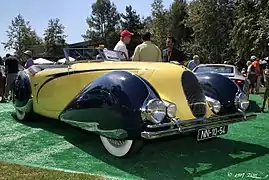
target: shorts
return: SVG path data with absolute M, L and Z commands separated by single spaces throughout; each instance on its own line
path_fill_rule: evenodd
M 257 78 L 255 74 L 250 74 L 248 77 L 250 84 L 250 86 L 255 86 L 255 85 Z

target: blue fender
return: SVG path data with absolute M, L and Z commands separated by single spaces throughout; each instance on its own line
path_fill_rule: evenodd
M 126 71 L 113 71 L 101 76 L 87 86 L 69 103 L 60 115 L 59 119 L 66 122 L 86 130 L 93 131 L 99 134 L 110 138 L 119 139 L 137 139 L 141 137 L 141 131 L 144 129 L 145 125 L 142 121 L 141 116 L 140 109 L 149 95 L 156 96 L 151 98 L 159 98 L 159 96 L 150 85 L 145 80 L 138 76 Z
M 202 87 L 204 91 L 205 95 L 213 98 L 219 100 L 223 107 L 225 111 L 236 111 L 234 104 L 235 97 L 237 93 L 240 89 L 238 87 L 233 81 L 226 77 L 220 74 L 214 73 L 197 73 L 196 76 Z
M 29 100 L 30 99 L 31 99 L 32 94 L 31 83 L 30 85 L 30 80 L 26 72 L 22 71 L 19 71 L 17 76 L 13 84 L 13 89 L 12 87 L 13 95 L 13 102 L 14 106 L 18 107 L 22 107 L 26 105 Z

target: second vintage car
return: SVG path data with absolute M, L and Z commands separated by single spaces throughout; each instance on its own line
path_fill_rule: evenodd
M 255 114 L 245 112 L 249 102 L 240 89 L 228 82 L 227 86 L 237 92 L 233 95 L 232 93 L 226 95 L 234 104 L 235 112 L 219 114 L 226 106 L 221 103 L 219 94 L 227 93 L 227 91 L 215 91 L 209 87 L 205 94 L 197 78 L 193 73 L 183 66 L 170 63 L 130 62 L 120 61 L 121 57 L 114 51 L 95 49 L 83 49 L 84 53 L 89 56 L 80 59 L 90 59 L 65 65 L 34 66 L 18 73 L 13 90 L 13 101 L 16 111 L 16 115 L 19 120 L 26 120 L 34 113 L 47 117 L 56 119 L 98 134 L 106 150 L 111 154 L 118 157 L 124 157 L 138 152 L 143 144 L 143 139 L 152 139 L 190 132 L 196 132 L 199 141 L 228 133 L 228 124 L 257 118 Z M 77 52 L 83 57 L 80 50 L 71 53 L 65 50 L 66 58 L 71 55 L 77 56 Z

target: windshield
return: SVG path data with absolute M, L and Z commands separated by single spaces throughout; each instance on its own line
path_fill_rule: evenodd
M 233 67 L 223 66 L 202 66 L 200 67 L 196 67 L 198 68 L 194 71 L 197 73 L 202 72 L 213 72 L 227 74 L 234 73 L 234 69 Z
M 124 52 L 111 50 L 105 49 L 104 48 L 103 52 L 106 59 L 107 60 L 123 60 L 127 59 Z
M 71 61 L 92 60 L 105 60 L 116 61 L 125 60 L 126 58 L 125 53 L 118 51 L 111 50 L 98 48 L 65 48 L 64 50 L 65 58 Z

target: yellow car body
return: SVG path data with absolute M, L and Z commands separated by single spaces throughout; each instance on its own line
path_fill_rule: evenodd
M 30 78 L 33 98 L 33 107 L 35 112 L 46 117 L 57 119 L 60 114 L 70 101 L 72 99 L 87 85 L 103 74 L 113 71 L 119 70 L 124 71 L 128 71 L 144 78 L 156 89 L 157 89 L 162 99 L 175 103 L 177 106 L 177 110 L 176 117 L 185 120 L 195 118 L 190 109 L 183 90 L 182 86 L 179 82 L 181 78 L 182 72 L 189 70 L 183 66 L 180 66 L 169 63 L 160 63 L 138 62 L 117 62 L 105 61 L 103 62 L 99 62 L 79 63 L 71 65 L 70 69 L 66 68 L 47 69 L 34 75 L 29 74 Z M 46 81 L 50 80 L 52 74 L 61 74 L 60 73 L 69 74 L 51 81 L 43 87 L 41 87 Z M 207 117 L 213 115 L 210 109 L 208 107 Z

